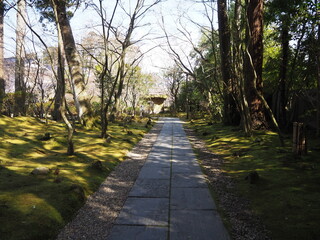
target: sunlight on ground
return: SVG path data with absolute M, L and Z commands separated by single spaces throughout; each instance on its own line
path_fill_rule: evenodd
M 35 118 L 25 117 L 10 118 L 0 116 L 0 236 L 10 239 L 34 238 L 51 239 L 63 225 L 72 217 L 74 213 L 84 203 L 84 198 L 95 191 L 106 177 L 120 161 L 124 160 L 127 153 L 141 138 L 148 129 L 144 127 L 148 119 L 141 119 L 140 123 L 134 123 L 125 128 L 117 124 L 110 125 L 109 133 L 112 137 L 109 144 L 103 139 L 99 138 L 100 132 L 95 130 L 78 129 L 74 136 L 74 142 L 76 154 L 72 156 L 66 155 L 66 140 L 67 132 L 64 124 L 51 121 L 47 124 L 43 121 Z M 45 176 L 34 176 L 30 174 L 35 167 L 46 167 L 50 169 L 50 173 Z M 97 160 L 102 162 L 103 169 L 95 169 L 90 165 Z M 45 133 L 50 133 L 51 139 L 45 141 L 41 140 Z M 128 131 L 132 132 L 129 136 Z
M 279 140 L 276 133 L 269 131 L 255 131 L 252 137 L 246 137 L 244 133 L 237 127 L 228 127 L 221 124 L 210 125 L 206 119 L 198 119 L 188 123 L 188 126 L 194 129 L 198 135 L 204 140 L 211 151 L 219 155 L 224 158 L 223 172 L 231 176 L 234 180 L 236 184 L 236 189 L 231 189 L 226 187 L 225 191 L 232 191 L 245 197 L 250 200 L 253 211 L 261 217 L 269 230 L 271 230 L 273 239 L 289 240 L 294 239 L 316 239 L 315 236 L 320 236 L 320 231 L 318 224 L 320 221 L 320 208 L 314 206 L 320 206 L 320 191 L 319 187 L 320 177 L 320 152 L 315 150 L 320 144 L 319 139 L 311 138 L 308 140 L 309 150 L 308 155 L 298 158 L 293 157 L 292 152 L 292 135 L 285 136 L 286 143 L 286 147 L 280 147 Z M 257 184 L 250 184 L 245 179 L 248 173 L 256 170 L 261 178 Z

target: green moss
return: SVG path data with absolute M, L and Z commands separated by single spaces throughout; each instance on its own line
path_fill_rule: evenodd
M 59 230 L 71 219 L 84 202 L 84 198 L 96 191 L 101 183 L 120 161 L 124 159 L 126 154 L 142 137 L 147 130 L 144 126 L 148 119 L 139 120 L 141 122 L 128 125 L 125 132 L 122 126 L 110 125 L 109 133 L 112 137 L 111 143 L 107 143 L 104 139 L 99 138 L 98 130 L 77 129 L 74 139 L 76 153 L 73 157 L 66 155 L 66 130 L 63 124 L 50 121 L 46 124 L 36 118 L 22 117 L 14 118 L 0 117 L 0 233 L 1 239 L 54 239 Z M 51 168 L 50 174 L 46 176 L 34 176 L 30 174 L 33 169 L 40 166 Z M 103 170 L 96 170 L 90 167 L 93 162 L 99 160 L 103 163 Z M 50 132 L 52 137 L 49 141 L 41 141 L 39 137 L 46 132 Z M 74 190 L 71 186 L 79 186 L 81 191 Z M 55 169 L 59 169 L 58 175 L 54 175 Z M 132 135 L 127 135 L 126 131 L 132 131 Z M 130 142 L 124 141 L 130 138 Z
M 316 239 L 320 234 L 320 230 L 318 224 L 320 221 L 320 174 L 319 169 L 320 157 L 320 153 L 316 148 L 320 143 L 319 139 L 315 139 L 309 138 L 308 144 L 310 149 L 307 156 L 300 158 L 293 157 L 291 150 L 291 136 L 286 136 L 286 147 L 281 148 L 276 134 L 269 131 L 262 131 L 254 132 L 254 137 L 246 137 L 244 133 L 234 127 L 228 127 L 218 124 L 208 125 L 206 119 L 194 120 L 189 126 L 195 129 L 198 135 L 206 141 L 208 147 L 214 152 L 220 155 L 224 158 L 225 162 L 223 166 L 223 171 L 232 177 L 236 183 L 236 187 L 235 192 L 249 199 L 253 210 L 263 221 L 271 232 L 273 239 L 289 240 L 294 239 Z M 261 180 L 256 184 L 250 184 L 244 179 L 250 171 L 258 171 Z

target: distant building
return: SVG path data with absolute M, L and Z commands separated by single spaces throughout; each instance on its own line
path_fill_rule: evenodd
M 157 114 L 159 113 L 163 110 L 166 105 L 166 100 L 168 99 L 168 95 L 165 90 L 165 89 L 159 86 L 155 86 L 155 87 L 149 90 L 149 94 L 146 96 L 146 100 L 148 100 L 149 108 L 152 114 Z

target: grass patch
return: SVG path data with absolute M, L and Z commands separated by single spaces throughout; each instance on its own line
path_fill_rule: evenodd
M 35 118 L 27 117 L 10 118 L 0 116 L 0 238 L 9 240 L 22 239 L 54 239 L 59 230 L 72 218 L 77 210 L 84 204 L 86 197 L 96 191 L 101 183 L 120 161 L 124 160 L 126 154 L 142 137 L 148 129 L 144 127 L 148 119 L 142 119 L 124 127 L 119 124 L 110 125 L 109 132 L 111 136 L 111 143 L 99 138 L 99 132 L 95 130 L 78 129 L 74 137 L 74 142 L 76 154 L 72 156 L 66 155 L 66 130 L 64 124 L 53 122 L 46 124 Z M 46 167 L 52 170 L 47 176 L 34 176 L 30 174 L 35 167 Z M 95 169 L 91 167 L 92 162 L 102 161 L 103 169 Z M 40 140 L 47 131 L 52 137 L 46 141 Z M 54 174 L 56 169 L 59 169 L 58 174 Z
M 309 148 L 308 155 L 300 158 L 294 158 L 291 152 L 292 146 L 292 140 L 290 135 L 286 136 L 286 147 L 281 149 L 277 135 L 273 132 L 267 131 L 259 131 L 255 132 L 253 137 L 246 137 L 242 131 L 235 127 L 227 127 L 220 124 L 215 124 L 211 125 L 204 119 L 198 119 L 187 125 L 194 129 L 200 137 L 204 140 L 211 151 L 218 154 L 224 158 L 225 163 L 222 167 L 224 172 L 233 178 L 236 183 L 236 189 L 232 190 L 245 197 L 251 201 L 251 206 L 253 210 L 263 221 L 272 234 L 273 239 L 289 240 L 296 239 L 318 239 L 320 232 L 319 224 L 320 220 L 320 153 L 319 149 L 320 139 L 309 138 L 308 141 Z M 244 178 L 252 171 L 257 171 L 260 177 L 260 179 L 257 184 L 250 184 Z

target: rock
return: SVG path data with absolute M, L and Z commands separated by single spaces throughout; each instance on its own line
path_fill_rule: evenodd
M 106 141 L 105 139 L 106 143 L 111 143 L 111 137 L 109 136 L 107 136 Z
M 57 168 L 55 169 L 53 174 L 55 175 L 59 175 L 60 171 L 60 170 L 61 169 Z
M 47 132 L 48 133 L 46 133 L 39 139 L 42 141 L 47 141 L 51 139 L 51 134 Z
M 77 195 L 79 199 L 83 202 L 85 201 L 85 193 L 83 188 L 82 187 L 82 186 L 75 184 L 73 184 L 71 185 L 69 190 Z
M 234 152 L 232 155 L 235 157 L 240 157 L 241 155 L 241 153 L 239 152 Z
M 259 174 L 255 171 L 253 171 L 249 173 L 245 178 L 245 180 L 248 180 L 250 184 L 256 184 L 259 180 L 260 179 Z
M 91 167 L 97 170 L 103 170 L 104 169 L 101 161 L 99 160 L 95 161 L 91 164 Z
M 219 139 L 219 137 L 214 135 L 211 139 L 211 141 L 215 141 L 215 140 Z
M 262 139 L 258 137 L 258 139 L 257 137 L 254 141 L 254 143 L 258 143 L 262 142 Z
M 38 167 L 34 169 L 33 169 L 31 173 L 33 175 L 48 175 L 50 173 L 50 169 L 46 167 Z
M 54 183 L 61 183 L 62 182 L 62 178 L 58 177 L 56 179 L 55 177 Z

